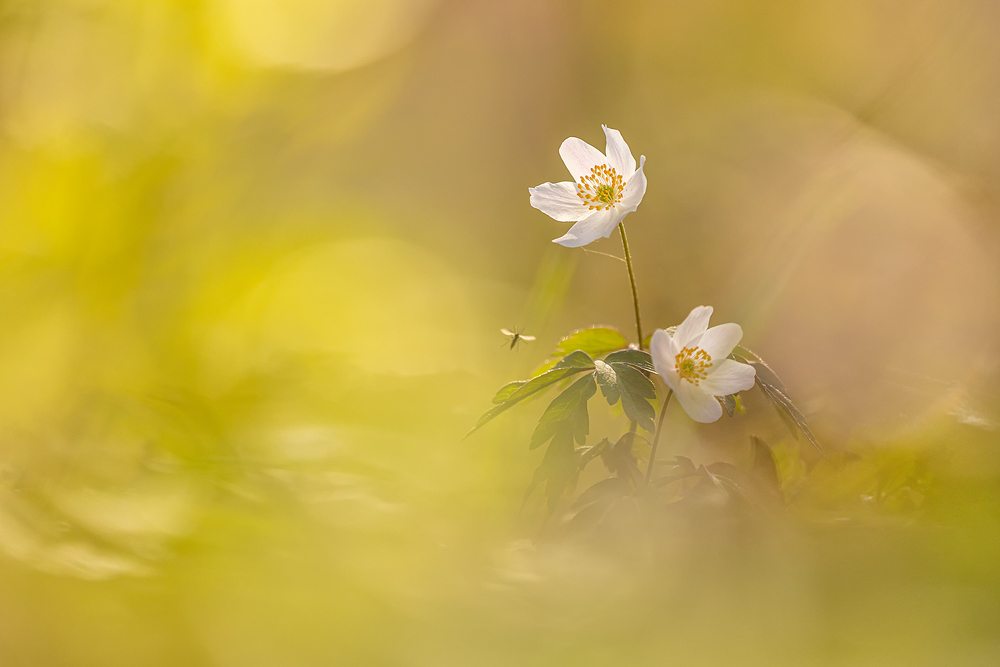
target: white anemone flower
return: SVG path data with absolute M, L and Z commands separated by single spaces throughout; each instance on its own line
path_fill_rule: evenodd
M 722 416 L 723 408 L 716 398 L 752 388 L 755 381 L 755 369 L 751 366 L 727 358 L 744 334 L 739 324 L 729 323 L 708 328 L 708 323 L 713 311 L 712 307 L 700 306 L 692 311 L 672 336 L 663 329 L 656 330 L 651 341 L 650 350 L 655 370 L 673 391 L 684 410 L 695 421 L 706 423 L 714 422 Z
M 559 153 L 573 178 L 574 182 L 545 183 L 529 189 L 530 205 L 558 221 L 575 223 L 565 235 L 552 241 L 567 247 L 578 247 L 586 245 L 602 237 L 607 238 L 626 215 L 636 210 L 646 191 L 646 181 L 643 171 L 645 157 L 641 155 L 639 167 L 619 131 L 603 126 L 607 141 L 605 154 L 578 138 L 570 137 L 561 144 Z

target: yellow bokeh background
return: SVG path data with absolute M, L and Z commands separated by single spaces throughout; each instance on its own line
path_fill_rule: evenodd
M 561 0 L 11 0 L 0 9 L 0 665 L 567 665 L 646 664 L 835 665 L 994 664 L 1000 655 L 1000 487 L 998 337 L 1000 197 L 1000 13 L 986 1 L 902 2 L 751 0 L 576 2 Z M 568 178 L 556 149 L 570 135 L 603 147 L 602 122 L 621 130 L 636 156 L 645 155 L 649 191 L 627 221 L 646 328 L 674 326 L 696 305 L 713 304 L 716 322 L 741 322 L 747 344 L 778 370 L 831 456 L 817 460 L 758 396 L 747 397 L 747 415 L 699 426 L 672 405 L 665 448 L 699 462 L 747 462 L 749 434 L 775 446 L 790 506 L 780 517 L 740 522 L 697 512 L 636 542 L 595 545 L 542 527 L 541 506 L 521 499 L 541 456 L 526 447 L 543 402 L 520 407 L 462 441 L 501 384 L 527 376 L 569 330 L 602 323 L 634 336 L 628 279 L 615 236 L 578 251 L 550 244 L 566 228 L 528 206 L 527 187 Z M 592 438 L 619 434 L 626 420 L 593 400 Z M 523 328 L 539 340 L 507 350 L 499 328 Z M 601 479 L 595 463 L 580 485 Z

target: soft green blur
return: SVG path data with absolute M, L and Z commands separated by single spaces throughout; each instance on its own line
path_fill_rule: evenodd
M 743 0 L 583 2 L 537 0 L 5 0 L 0 3 L 0 665 L 283 667 L 305 665 L 992 665 L 1000 663 L 1000 321 L 1000 13 L 990 1 Z M 636 156 L 647 156 L 648 195 L 627 222 L 647 328 L 674 326 L 697 304 L 715 305 L 715 322 L 741 322 L 747 344 L 776 367 L 831 454 L 819 461 L 758 396 L 747 397 L 748 414 L 701 427 L 672 405 L 662 447 L 700 462 L 746 460 L 751 433 L 775 446 L 789 507 L 765 517 L 707 507 L 608 541 L 568 535 L 522 495 L 541 456 L 526 446 L 544 401 L 518 407 L 462 442 L 500 384 L 527 376 L 567 331 L 606 323 L 634 336 L 628 279 L 620 255 L 618 236 L 575 251 L 550 244 L 566 228 L 529 207 L 526 187 L 568 178 L 556 149 L 571 134 L 603 148 L 601 122 L 621 130 Z M 500 327 L 524 329 L 539 340 L 506 350 Z M 593 418 L 592 439 L 624 429 L 620 416 Z M 580 486 L 601 478 L 596 463 Z

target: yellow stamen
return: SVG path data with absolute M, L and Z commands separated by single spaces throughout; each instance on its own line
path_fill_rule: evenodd
M 578 195 L 591 210 L 601 210 L 612 207 L 622 200 L 624 185 L 623 175 L 617 174 L 614 168 L 602 164 L 593 167 L 590 173 L 582 177 L 578 185 Z
M 693 348 L 684 348 L 680 353 L 675 356 L 675 365 L 676 371 L 681 378 L 686 379 L 693 384 L 698 385 L 701 379 L 707 378 L 707 372 L 711 365 L 711 358 L 709 354 L 702 349 L 695 347 Z

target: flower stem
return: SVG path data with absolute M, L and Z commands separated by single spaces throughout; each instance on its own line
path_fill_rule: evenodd
M 660 414 L 654 435 L 646 471 L 645 482 L 648 485 L 651 479 L 653 470 L 658 442 L 661 433 L 664 416 L 668 405 L 673 394 L 673 390 L 668 390 L 665 400 L 660 410 Z
M 639 350 L 643 350 L 643 336 L 638 298 L 633 268 L 629 248 L 626 232 L 623 222 L 620 222 L 618 226 L 621 238 L 626 263 L 630 280 L 633 297 Z

